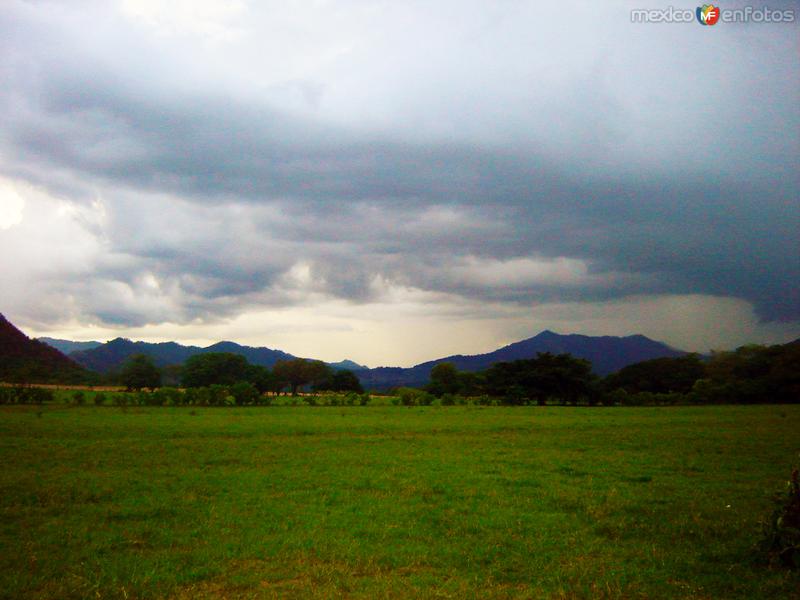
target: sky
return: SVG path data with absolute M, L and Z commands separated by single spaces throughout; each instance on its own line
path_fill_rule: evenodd
M 800 2 L 769 2 L 769 8 L 795 11 L 794 23 L 633 23 L 631 9 L 690 5 L 619 2 L 348 1 L 142 0 L 65 2 L 0 0 L 0 312 L 30 335 L 104 341 L 116 337 L 207 345 L 225 339 L 331 361 L 348 358 L 367 365 L 407 366 L 449 354 L 486 352 L 545 330 L 593 335 L 646 335 L 686 350 L 730 349 L 746 343 L 781 343 L 800 336 Z

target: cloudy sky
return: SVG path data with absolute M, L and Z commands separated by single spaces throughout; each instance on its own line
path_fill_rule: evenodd
M 748 342 L 778 342 L 800 337 L 800 6 L 794 2 L 769 2 L 797 13 L 794 24 L 632 24 L 631 8 L 663 8 L 676 3 L 472 1 L 287 1 L 144 0 L 63 2 L 0 0 L 0 311 L 31 335 L 106 340 L 116 336 L 206 344 L 225 338 L 328 360 L 353 359 L 369 365 L 408 365 L 452 353 L 479 353 L 548 329 L 564 333 L 626 335 L 638 332 L 690 351 L 733 347 Z

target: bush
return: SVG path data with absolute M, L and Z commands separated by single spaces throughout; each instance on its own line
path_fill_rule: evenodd
M 35 387 L 29 388 L 20 388 L 20 391 L 24 391 L 24 393 L 20 398 L 20 403 L 26 403 L 40 405 L 46 402 L 52 402 L 54 399 L 54 394 L 51 389 Z
M 0 404 L 42 404 L 46 402 L 54 400 L 54 395 L 52 390 L 44 388 L 16 386 L 14 387 L 0 387 Z
M 682 393 L 671 392 L 669 393 L 665 393 L 655 394 L 655 399 L 656 403 L 660 405 L 671 406 L 679 404 L 687 404 L 687 395 Z
M 105 400 L 105 394 L 102 392 L 97 392 L 94 396 L 94 405 L 96 406 L 100 406 L 104 404 Z
M 693 404 L 721 404 L 727 402 L 732 395 L 732 384 L 716 382 L 709 379 L 698 379 L 693 386 L 688 396 L 688 400 Z
M 175 388 L 171 387 L 164 387 L 152 392 L 150 395 L 149 405 L 157 406 L 172 405 L 180 405 L 183 400 L 183 394 Z
M 406 387 L 396 390 L 400 400 L 400 402 L 403 406 L 428 406 L 432 404 L 434 396 L 426 391 Z
M 165 387 L 160 390 L 167 398 L 167 402 L 171 405 L 175 406 L 179 406 L 183 405 L 185 401 L 184 394 L 182 391 L 174 387 Z
M 610 392 L 606 392 L 602 397 L 602 404 L 605 406 L 612 406 L 619 405 L 624 406 L 629 405 L 629 398 L 630 394 L 621 387 Z
M 201 392 L 199 391 L 203 388 L 187 388 L 183 394 L 183 400 L 184 404 L 193 406 L 201 404 L 200 400 Z
M 371 400 L 371 397 L 369 393 L 364 393 L 359 396 L 359 403 L 361 406 L 365 406 L 369 404 Z
M 798 469 L 794 469 L 790 479 L 787 483 L 787 492 L 776 494 L 774 498 L 775 507 L 769 519 L 764 525 L 764 537 L 761 546 L 773 559 L 777 558 L 781 565 L 791 568 L 800 568 L 800 476 Z
M 208 389 L 208 403 L 212 406 L 224 406 L 228 404 L 229 390 L 226 386 L 218 384 L 213 384 Z
M 83 391 L 78 390 L 73 393 L 72 398 L 73 402 L 77 405 L 83 405 L 85 402 L 85 395 Z
M 456 404 L 456 396 L 450 393 L 446 393 L 441 396 L 441 406 L 452 406 Z
M 233 397 L 237 406 L 256 404 L 258 398 L 260 394 L 254 385 L 251 383 L 243 381 L 239 381 L 230 388 L 230 393 Z
M 197 393 L 194 397 L 196 405 L 207 406 L 211 404 L 211 396 L 209 388 L 205 387 L 201 387 L 195 389 L 191 388 L 187 389 L 187 392 L 191 390 Z
M 397 391 L 397 396 L 399 399 L 399 403 L 405 406 L 411 406 L 416 405 L 417 391 L 410 388 L 399 388 Z

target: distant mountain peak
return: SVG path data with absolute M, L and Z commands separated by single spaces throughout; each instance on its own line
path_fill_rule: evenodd
M 546 337 L 552 337 L 561 335 L 553 331 L 548 329 L 545 329 L 535 336 L 533 336 L 537 338 Z
M 367 369 L 368 367 L 359 364 L 349 359 L 345 359 L 338 362 L 332 363 L 328 363 L 332 368 L 336 369 L 356 371 Z
M 684 352 L 676 350 L 663 343 L 652 340 L 640 334 L 626 337 L 604 336 L 591 336 L 579 334 L 558 334 L 548 329 L 532 337 L 509 344 L 492 352 L 475 355 L 453 355 L 419 364 L 409 369 L 387 368 L 372 369 L 358 373 L 364 387 L 380 389 L 406 385 L 411 386 L 422 385 L 428 382 L 432 367 L 443 362 L 451 362 L 460 371 L 475 372 L 487 369 L 495 363 L 534 358 L 538 353 L 549 352 L 555 354 L 568 353 L 576 357 L 589 360 L 598 375 L 607 375 L 633 363 L 654 358 L 683 356 Z

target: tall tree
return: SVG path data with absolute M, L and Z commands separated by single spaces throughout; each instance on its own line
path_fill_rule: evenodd
M 135 354 L 129 358 L 123 367 L 120 376 L 121 381 L 127 390 L 140 390 L 146 388 L 153 390 L 161 385 L 161 372 L 155 365 L 150 357 L 144 354 Z
M 363 393 L 363 388 L 357 375 L 350 370 L 344 369 L 334 370 L 321 382 L 315 384 L 314 388 L 318 390 L 327 390 L 337 392 L 351 392 Z
M 461 382 L 458 371 L 454 364 L 449 362 L 444 362 L 436 365 L 431 369 L 430 376 L 430 382 L 426 389 L 436 397 L 440 397 L 445 394 L 458 394 L 461 390 Z
M 603 387 L 608 390 L 612 390 L 621 388 L 630 393 L 646 392 L 659 393 L 688 393 L 698 379 L 702 379 L 705 375 L 705 368 L 698 354 L 690 354 L 680 357 L 665 357 L 644 361 L 627 366 L 616 373 L 610 375 L 603 381 Z
M 330 368 L 324 363 L 320 361 L 308 360 L 300 358 L 284 361 L 278 361 L 273 368 L 273 375 L 279 381 L 283 382 L 290 387 L 292 395 L 296 396 L 299 388 L 305 385 L 321 382 L 325 380 L 330 374 Z
M 231 353 L 206 353 L 195 355 L 189 358 L 184 365 L 182 375 L 182 382 L 185 387 L 207 387 L 213 385 L 225 385 L 229 386 L 239 381 L 247 381 L 250 367 L 245 357 Z
M 523 404 L 527 402 L 535 402 L 543 406 L 549 397 L 575 404 L 582 397 L 589 396 L 592 382 L 594 377 L 591 370 L 591 365 L 587 360 L 575 358 L 569 354 L 553 354 L 546 352 L 538 354 L 536 358 L 494 364 L 486 373 L 487 388 L 490 394 L 505 397 L 511 404 Z

